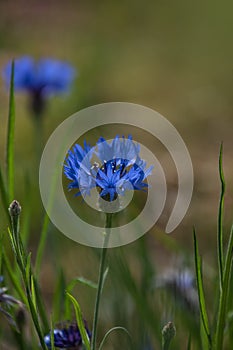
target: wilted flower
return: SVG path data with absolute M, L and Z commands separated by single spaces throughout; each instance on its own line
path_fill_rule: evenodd
M 143 190 L 149 186 L 144 182 L 151 172 L 153 167 L 146 168 L 146 162 L 139 157 L 140 145 L 133 143 L 131 135 L 127 139 L 116 136 L 109 144 L 104 138 L 100 138 L 96 146 L 92 148 L 85 141 L 84 148 L 77 144 L 68 153 L 64 167 L 64 173 L 71 182 L 68 189 L 78 189 L 77 195 L 90 195 L 90 190 L 95 187 L 99 190 L 100 196 L 106 200 L 111 201 L 115 200 L 120 195 L 124 195 L 125 191 L 130 190 Z M 99 162 L 92 160 L 97 157 Z
M 24 56 L 15 60 L 14 81 L 14 85 L 15 91 L 24 91 L 28 92 L 31 98 L 31 106 L 34 113 L 38 115 L 42 112 L 44 108 L 45 100 L 53 94 L 68 92 L 75 75 L 75 70 L 71 65 L 65 62 L 48 58 L 35 61 L 32 57 Z M 11 74 L 11 62 L 9 62 L 4 69 L 3 73 L 3 77 L 7 85 L 9 86 Z
M 74 349 L 81 350 L 82 348 L 82 338 L 78 327 L 76 323 L 71 323 L 71 324 L 61 327 L 54 329 L 53 333 L 54 335 L 54 346 L 63 349 L 76 348 Z M 46 344 L 48 348 L 51 348 L 51 333 L 44 337 L 45 344 Z M 89 330 L 85 322 L 85 327 L 87 334 L 90 340 L 91 334 Z
M 9 290 L 5 287 L 0 287 L 0 310 L 7 319 L 10 324 L 17 328 L 17 326 L 13 317 L 6 309 L 13 305 L 17 305 L 21 307 L 23 307 L 23 303 L 14 297 L 9 294 L 7 294 L 7 290 Z M 3 276 L 0 276 L 0 284 L 3 280 Z

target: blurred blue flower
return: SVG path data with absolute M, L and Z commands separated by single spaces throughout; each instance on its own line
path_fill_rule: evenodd
M 125 191 L 130 190 L 144 190 L 149 186 L 145 181 L 152 170 L 152 166 L 146 169 L 146 162 L 141 159 L 139 155 L 140 149 L 139 145 L 134 143 L 130 135 L 128 139 L 116 137 L 109 143 L 103 138 L 98 139 L 97 146 L 92 148 L 84 142 L 84 150 L 80 145 L 76 145 L 68 152 L 68 156 L 65 161 L 64 169 L 64 173 L 68 179 L 72 181 L 69 185 L 68 189 L 78 189 L 77 195 L 90 195 L 90 190 L 95 187 L 99 190 L 100 196 L 109 201 L 113 201 L 120 195 L 124 195 Z M 100 162 L 91 162 L 95 155 Z
M 55 94 L 68 92 L 75 75 L 75 69 L 69 64 L 65 62 L 48 58 L 35 61 L 32 57 L 24 56 L 15 60 L 14 87 L 16 91 L 25 91 L 29 93 L 32 98 L 32 108 L 35 113 L 39 113 L 43 110 L 45 99 Z M 11 73 L 11 61 L 5 67 L 3 71 L 3 77 L 8 87 L 9 86 Z
M 24 307 L 23 303 L 11 295 L 7 293 L 8 289 L 5 287 L 0 287 L 0 311 L 7 319 L 10 324 L 17 329 L 17 325 L 12 315 L 7 311 L 11 306 L 16 305 L 22 308 Z M 2 283 L 4 279 L 3 276 L 0 276 L 0 283 Z
M 82 350 L 82 340 L 80 332 L 78 327 L 76 323 L 72 323 L 64 327 L 54 329 L 53 334 L 54 332 L 54 346 L 59 348 L 62 349 L 74 348 Z M 46 344 L 48 348 L 51 348 L 51 333 L 50 333 L 44 337 L 45 344 Z M 91 335 L 90 330 L 89 332 L 88 328 L 86 324 L 85 327 L 87 334 L 90 340 Z
M 189 269 L 186 268 L 181 270 L 172 270 L 157 278 L 156 287 L 163 288 L 169 292 L 173 296 L 175 300 L 180 302 L 181 305 L 186 307 L 194 313 L 198 314 L 198 296 L 195 284 L 195 278 L 193 274 Z

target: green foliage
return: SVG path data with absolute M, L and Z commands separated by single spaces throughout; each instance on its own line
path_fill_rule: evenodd
M 37 248 L 33 247 L 33 253 L 29 251 L 32 228 L 34 224 L 33 212 L 39 210 L 39 205 L 33 203 L 33 181 L 28 173 L 24 175 L 25 188 L 30 192 L 27 202 L 23 202 L 23 223 L 20 227 L 21 207 L 17 201 L 13 201 L 16 188 L 21 186 L 16 175 L 14 157 L 15 139 L 14 67 L 12 63 L 6 148 L 6 164 L 0 164 L 0 189 L 2 208 L 7 218 L 8 229 L 4 228 L 8 235 L 1 234 L 0 269 L 9 285 L 9 289 L 21 300 L 30 316 L 28 329 L 32 331 L 29 339 L 25 339 L 23 330 L 18 333 L 16 328 L 11 328 L 16 348 L 20 350 L 37 349 L 39 340 L 42 350 L 48 350 L 43 337 L 50 331 L 51 336 L 52 350 L 54 350 L 54 321 L 71 320 L 74 313 L 86 350 L 104 350 L 109 339 L 117 348 L 124 345 L 135 350 L 145 349 L 148 344 L 158 348 L 178 350 L 182 349 L 223 350 L 233 341 L 232 303 L 230 293 L 233 289 L 232 263 L 233 239 L 233 225 L 228 235 L 224 225 L 224 206 L 226 187 L 223 168 L 223 148 L 221 144 L 219 156 L 219 174 L 221 187 L 217 223 L 217 256 L 218 274 L 210 278 L 206 276 L 195 230 L 193 230 L 194 254 L 194 262 L 196 274 L 196 288 L 199 304 L 199 315 L 197 323 L 190 307 L 182 305 L 178 311 L 178 299 L 185 299 L 185 295 L 176 295 L 181 292 L 174 285 L 171 293 L 175 294 L 175 301 L 168 297 L 155 286 L 160 272 L 160 266 L 155 266 L 155 258 L 150 254 L 152 250 L 144 237 L 133 245 L 134 249 L 122 247 L 112 253 L 103 248 L 101 253 L 98 283 L 83 277 L 69 277 L 70 282 L 67 284 L 66 268 L 62 266 L 62 262 L 58 261 L 55 292 L 52 298 L 44 299 L 42 280 L 43 262 L 47 252 L 49 221 L 47 214 L 41 214 L 42 229 L 37 231 Z M 79 304 L 73 294 L 75 286 L 80 289 L 86 288 L 96 295 L 93 317 L 92 340 L 88 338 Z M 180 245 L 168 237 L 160 239 L 160 243 L 170 254 L 181 255 L 188 255 Z M 175 323 L 177 330 L 176 338 L 172 332 L 167 339 L 164 331 L 161 343 L 161 324 L 164 323 L 164 317 L 167 324 Z M 51 323 L 47 320 L 49 312 L 45 305 L 49 304 L 52 311 Z M 112 216 L 108 214 L 106 227 L 111 227 Z M 108 298 L 101 300 L 105 286 Z M 210 297 L 217 300 L 217 304 L 207 302 Z M 85 260 L 82 266 L 76 267 L 81 270 L 87 265 Z M 99 317 L 100 308 L 106 319 Z M 0 335 L 0 343 L 4 336 L 4 331 Z M 8 245 L 9 240 L 13 252 L 11 252 Z M 57 188 L 54 180 L 54 187 L 51 193 Z M 78 252 L 82 248 L 75 246 Z M 14 310 L 15 319 L 18 313 Z M 107 255 L 110 259 L 107 265 Z M 121 320 L 120 326 L 115 326 Z M 218 282 L 216 287 L 216 277 Z
M 100 344 L 99 349 L 100 350 L 102 350 L 105 343 L 110 334 L 115 331 L 122 331 L 127 334 L 127 335 L 129 338 L 130 342 L 132 342 L 132 338 L 130 334 L 126 328 L 118 326 L 111 328 L 104 336 L 104 337 Z
M 88 339 L 87 333 L 85 329 L 85 325 L 84 324 L 82 315 L 80 307 L 77 301 L 71 294 L 67 293 L 67 296 L 73 304 L 74 305 L 76 318 L 77 324 L 79 328 L 83 342 L 85 346 L 86 350 L 91 350 L 89 338 Z
M 7 139 L 6 156 L 7 179 L 8 187 L 8 202 L 12 201 L 14 198 L 14 142 L 15 120 L 15 112 L 14 91 L 14 60 L 12 63 L 11 73 L 10 88 L 9 106 L 8 125 Z
M 209 348 L 211 348 L 211 337 L 209 328 L 209 324 L 206 307 L 204 292 L 203 283 L 201 260 L 199 253 L 195 230 L 193 231 L 194 245 L 195 264 L 196 272 L 196 276 L 198 292 L 201 318 L 201 322 L 204 328 L 205 335 L 207 339 L 207 343 Z M 203 343 L 206 344 L 206 340 L 203 340 Z

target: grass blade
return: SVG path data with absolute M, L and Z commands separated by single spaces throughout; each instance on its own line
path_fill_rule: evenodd
M 225 268 L 224 266 L 223 282 L 223 286 L 222 290 L 220 294 L 219 311 L 217 321 L 217 325 L 215 343 L 215 349 L 222 349 L 223 343 L 223 339 L 225 326 L 227 313 L 227 308 L 228 294 L 231 275 L 232 262 L 233 258 L 232 256 L 233 246 L 233 226 L 232 226 L 229 239 L 227 250 Z
M 39 311 L 37 309 L 37 301 L 35 289 L 34 280 L 33 276 L 31 274 L 31 289 L 32 301 L 34 305 L 35 310 Z
M 72 279 L 70 283 L 67 286 L 67 291 L 71 292 L 73 288 L 74 288 L 77 283 L 81 283 L 81 284 L 85 285 L 94 289 L 98 289 L 96 288 L 98 287 L 96 283 L 90 280 L 85 278 L 86 277 L 77 277 L 73 279 Z
M 91 350 L 90 343 L 85 327 L 83 321 L 81 310 L 79 305 L 77 301 L 71 294 L 67 293 L 66 294 L 67 296 L 73 304 L 75 311 L 76 318 L 78 327 L 81 334 L 82 340 L 86 348 L 86 350 Z
M 191 350 L 191 334 L 190 334 L 188 339 L 187 350 Z
M 112 332 L 116 330 L 120 330 L 126 333 L 130 339 L 131 342 L 132 340 L 132 338 L 130 334 L 126 328 L 119 326 L 118 326 L 111 328 L 104 336 L 104 337 L 99 347 L 99 350 L 102 350 L 104 344 L 108 337 Z
M 73 279 L 72 279 L 70 283 L 67 285 L 66 289 L 68 293 L 71 293 L 73 289 L 76 285 L 76 284 L 80 283 L 89 287 L 94 288 L 92 289 L 97 289 L 98 287 L 98 285 L 94 282 L 83 277 L 78 277 Z M 69 303 L 67 298 L 65 298 L 65 319 L 70 320 L 71 318 L 71 312 L 70 303 Z
M 14 142 L 15 120 L 15 112 L 14 91 L 14 61 L 12 62 L 11 71 L 10 89 L 9 104 L 8 125 L 7 138 L 6 159 L 7 178 L 8 194 L 8 202 L 11 202 L 14 198 Z
M 34 277 L 34 285 L 36 297 L 37 305 L 40 316 L 42 323 L 43 327 L 43 331 L 46 332 L 49 330 L 49 323 L 48 321 L 46 312 L 45 307 L 41 294 L 40 288 L 37 280 L 35 276 Z
M 219 205 L 218 216 L 218 232 L 217 236 L 218 258 L 219 273 L 220 281 L 220 289 L 222 289 L 223 281 L 223 230 L 223 216 L 224 206 L 225 186 L 225 182 L 223 170 L 222 157 L 223 149 L 223 145 L 221 144 L 219 156 L 219 173 L 221 184 L 221 189 Z
M 6 187 L 4 181 L 3 174 L 0 166 L 0 189 L 2 201 L 5 213 L 6 213 L 7 218 L 9 218 L 8 208 L 9 202 L 8 204 L 8 199 Z
M 57 350 L 55 349 L 54 340 L 54 323 L 52 317 L 51 318 L 51 333 L 50 331 L 51 339 L 51 350 Z
M 201 259 L 199 254 L 198 245 L 196 237 L 195 228 L 193 231 L 194 247 L 195 261 L 196 277 L 198 293 L 200 310 L 201 318 L 203 325 L 205 333 L 209 343 L 209 347 L 211 347 L 211 338 L 207 313 L 206 309 L 203 284 L 202 276 Z

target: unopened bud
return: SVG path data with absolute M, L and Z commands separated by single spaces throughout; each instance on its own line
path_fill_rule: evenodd
M 164 350 L 168 350 L 170 345 L 171 340 L 175 337 L 176 333 L 176 329 L 173 323 L 172 322 L 168 322 L 164 327 L 162 330 L 163 344 L 163 348 Z
M 9 213 L 11 217 L 15 217 L 20 215 L 21 209 L 21 207 L 18 201 L 16 200 L 15 200 L 10 204 L 9 209 Z

